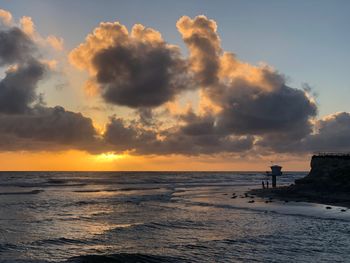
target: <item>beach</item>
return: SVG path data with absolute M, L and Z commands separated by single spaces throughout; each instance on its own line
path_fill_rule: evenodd
M 330 193 L 325 193 L 309 190 L 311 189 L 306 189 L 303 191 L 297 191 L 293 189 L 294 185 L 286 186 L 274 188 L 264 189 L 259 188 L 250 190 L 247 193 L 254 196 L 260 197 L 266 200 L 276 199 L 282 201 L 287 202 L 291 201 L 296 202 L 306 202 L 320 204 L 338 206 L 343 207 L 350 208 L 350 196 L 346 193 L 336 193 L 338 192 Z M 343 213 L 345 209 L 341 209 Z

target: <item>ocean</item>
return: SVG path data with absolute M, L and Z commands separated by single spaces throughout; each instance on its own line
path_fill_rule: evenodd
M 325 205 L 299 202 L 284 202 L 276 200 L 267 203 L 262 199 L 243 195 L 247 190 L 261 186 L 261 182 L 265 177 L 263 173 L 255 172 L 1 172 L 0 177 L 0 262 L 199 262 L 350 262 L 350 211 L 341 212 L 340 206 L 327 209 Z M 307 174 L 300 172 L 290 172 L 277 179 L 279 184 L 288 184 Z M 237 197 L 232 199 L 233 192 Z

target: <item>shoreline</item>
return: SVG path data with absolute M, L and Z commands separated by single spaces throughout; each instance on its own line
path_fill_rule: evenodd
M 281 186 L 276 188 L 262 189 L 258 188 L 249 190 L 245 193 L 252 195 L 265 199 L 274 199 L 287 202 L 291 201 L 298 202 L 306 202 L 327 205 L 343 207 L 350 209 L 350 197 L 348 193 L 331 193 L 311 191 L 308 188 L 308 191 L 300 191 L 295 189 L 294 184 L 289 186 Z

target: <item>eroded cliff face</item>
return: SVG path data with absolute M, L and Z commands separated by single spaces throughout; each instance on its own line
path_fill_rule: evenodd
M 251 193 L 263 197 L 276 198 L 281 200 L 311 202 L 336 205 L 345 206 L 350 208 L 350 156 L 320 155 L 312 156 L 310 173 L 305 177 L 294 182 L 296 183 L 289 186 L 267 189 L 256 189 L 251 191 Z
M 320 156 L 316 155 L 312 157 L 311 164 L 311 170 L 309 174 L 303 178 L 295 181 L 297 187 L 306 187 L 311 188 L 315 190 L 327 192 L 340 192 L 350 192 L 350 156 L 338 156 L 334 155 L 326 156 Z

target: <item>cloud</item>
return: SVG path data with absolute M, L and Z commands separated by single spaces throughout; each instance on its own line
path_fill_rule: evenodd
M 8 57 L 15 58 L 22 58 L 27 59 L 23 55 L 31 54 L 33 46 L 40 49 L 41 53 L 52 53 L 52 49 L 57 52 L 63 50 L 63 44 L 64 42 L 62 38 L 51 35 L 45 37 L 41 36 L 39 32 L 36 31 L 35 25 L 31 17 L 25 16 L 21 17 L 18 22 L 14 21 L 11 13 L 5 10 L 0 9 L 0 29 L 1 33 L 0 52 L 5 50 L 9 52 Z M 13 63 L 15 62 L 10 60 L 8 61 L 4 61 L 0 62 L 0 66 L 9 63 Z M 3 61 L 5 58 L 4 53 L 2 53 Z M 14 45 L 10 46 L 12 42 Z
M 179 154 L 192 155 L 207 154 L 230 153 L 242 153 L 252 149 L 254 141 L 254 136 L 236 135 L 227 133 L 225 134 L 217 125 L 215 116 L 209 114 L 200 116 L 197 115 L 191 111 L 186 114 L 181 116 L 181 118 L 184 123 L 174 129 L 169 129 L 162 134 L 165 136 L 163 153 L 170 153 L 175 152 Z
M 19 28 L 13 25 L 8 25 L 8 26 L 0 28 L 0 66 L 8 66 L 4 78 L 0 80 L 0 113 L 6 113 L 10 114 L 15 113 L 23 113 L 29 109 L 32 103 L 38 102 L 39 97 L 36 93 L 37 84 L 44 76 L 47 71 L 47 66 L 39 60 L 38 48 L 26 32 Z M 22 23 L 32 23 L 31 19 L 26 16 Z
M 21 29 L 17 27 L 12 27 L 8 28 L 0 28 L 0 66 L 11 65 L 9 64 L 20 63 L 33 59 L 33 54 L 35 53 L 36 49 L 35 45 L 31 39 Z
M 190 52 L 191 70 L 195 71 L 195 82 L 203 91 L 203 96 L 210 104 L 215 106 L 219 109 L 215 115 L 215 121 L 222 134 L 246 135 L 287 134 L 291 137 L 296 137 L 300 138 L 309 134 L 312 130 L 311 120 L 317 115 L 317 107 L 306 91 L 289 87 L 286 83 L 285 77 L 267 65 L 255 66 L 239 61 L 234 54 L 222 51 L 215 21 L 209 19 L 204 16 L 198 16 L 193 19 L 184 16 L 177 22 L 177 26 Z
M 6 113 L 10 114 L 15 113 L 23 113 L 29 109 L 32 102 L 38 101 L 39 97 L 36 91 L 38 81 L 43 78 L 46 69 L 45 65 L 42 64 L 35 60 L 31 60 L 13 69 L 9 69 L 6 73 L 6 76 L 0 82 L 0 113 Z
M 149 108 L 139 108 L 136 113 L 138 113 L 139 117 L 139 121 L 142 125 L 147 126 L 151 126 L 155 124 L 155 117 L 151 109 Z
M 72 148 L 93 151 L 98 147 L 98 142 L 97 135 L 90 118 L 86 118 L 81 114 L 68 111 L 61 107 L 57 106 L 53 108 L 40 106 L 36 106 L 23 114 L 0 114 L 0 145 L 0 149 L 5 151 L 14 150 L 55 150 L 68 149 Z
M 1 22 L 5 25 L 10 25 L 12 22 L 12 14 L 9 12 L 5 10 L 1 9 L 0 10 L 0 24 Z
M 157 143 L 157 137 L 155 132 L 146 130 L 138 127 L 135 125 L 126 125 L 125 121 L 120 118 L 112 117 L 109 122 L 106 126 L 106 130 L 104 135 L 104 139 L 106 143 L 111 145 L 111 148 L 117 151 L 124 151 L 129 150 L 129 151 L 133 150 L 140 151 L 142 148 L 153 147 L 153 145 Z
M 47 76 L 50 71 L 49 63 L 41 58 L 40 50 L 41 46 L 35 41 L 32 35 L 34 32 L 34 25 L 30 17 L 25 17 L 21 19 L 22 28 L 9 23 L 0 28 L 0 66 L 7 66 L 3 79 L 0 80 L 0 151 L 25 150 L 55 150 L 75 148 L 90 151 L 95 151 L 104 148 L 98 143 L 101 141 L 98 137 L 90 118 L 86 118 L 81 114 L 67 111 L 62 107 L 58 106 L 54 107 L 46 107 L 42 94 L 38 94 L 37 91 L 39 81 Z M 12 15 L 2 10 L 0 16 L 10 19 Z
M 20 24 L 21 28 L 25 34 L 29 35 L 30 36 L 34 34 L 35 30 L 34 22 L 33 22 L 31 17 L 25 16 L 23 16 L 20 20 Z
M 218 81 L 219 61 L 219 57 L 221 52 L 220 39 L 217 33 L 217 26 L 215 21 L 207 19 L 205 16 L 198 16 L 193 19 L 183 15 L 178 21 L 176 25 L 180 33 L 190 52 L 190 56 L 189 60 L 191 65 L 191 69 L 195 74 L 199 84 L 205 86 L 216 84 Z
M 220 131 L 215 128 L 215 124 L 212 118 L 208 116 L 202 118 L 197 116 L 190 111 L 186 116 L 182 116 L 184 124 L 179 126 L 164 130 L 155 129 L 157 130 L 146 129 L 141 126 L 135 124 L 127 125 L 122 119 L 112 118 L 106 129 L 104 137 L 111 150 L 112 149 L 122 151 L 132 151 L 136 154 L 174 154 L 191 155 L 227 153 L 238 153 L 247 151 L 252 148 L 254 139 L 252 136 L 233 136 L 229 135 L 223 136 Z
M 350 113 L 346 112 L 340 112 L 331 114 L 319 120 L 314 123 L 314 131 L 304 137 L 291 140 L 282 135 L 278 136 L 270 136 L 265 138 L 259 142 L 259 145 L 274 152 L 289 153 L 305 153 L 325 151 L 332 151 L 336 152 L 343 151 L 348 151 L 350 146 Z
M 316 133 L 308 136 L 302 141 L 302 148 L 306 151 L 348 151 L 350 147 L 350 113 L 346 112 L 339 112 L 325 117 L 317 121 L 316 125 L 317 129 Z
M 132 108 L 145 107 L 157 107 L 168 101 L 172 100 L 178 94 L 185 89 L 189 87 L 189 80 L 187 74 L 185 61 L 182 57 L 178 48 L 167 44 L 162 38 L 159 32 L 141 25 L 137 24 L 133 27 L 130 34 L 124 26 L 117 22 L 113 23 L 102 23 L 87 37 L 85 42 L 75 49 L 70 54 L 70 61 L 79 68 L 88 70 L 90 74 L 91 78 L 88 83 L 88 87 L 97 86 L 99 91 L 106 102 L 113 104 L 127 106 Z
M 292 88 L 286 85 L 282 78 L 275 72 L 266 71 L 267 78 L 277 78 L 280 80 L 271 82 L 270 90 L 266 90 L 260 86 L 258 86 L 241 79 L 234 79 L 215 99 L 222 109 L 218 117 L 218 124 L 221 128 L 237 134 L 246 134 L 259 135 L 271 133 L 298 133 L 301 137 L 309 134 L 312 130 L 312 126 L 310 120 L 316 116 L 317 112 L 317 107 L 308 97 L 303 90 Z
M 64 49 L 64 42 L 63 38 L 60 38 L 53 35 L 49 35 L 46 39 L 47 43 L 53 48 L 56 50 L 61 51 Z
M 90 74 L 89 87 L 100 92 L 106 102 L 136 108 L 139 114 L 139 120 L 134 120 L 129 126 L 121 119 L 112 119 L 106 128 L 105 138 L 108 144 L 116 146 L 123 150 L 133 150 L 139 153 L 150 154 L 204 154 L 226 152 L 244 152 L 258 147 L 268 149 L 266 142 L 270 137 L 274 141 L 283 140 L 289 143 L 297 143 L 311 134 L 318 107 L 307 90 L 293 88 L 288 85 L 285 77 L 271 67 L 263 64 L 256 66 L 240 61 L 235 54 L 224 51 L 221 47 L 221 41 L 218 35 L 216 22 L 204 16 L 198 16 L 192 19 L 186 16 L 180 18 L 176 25 L 189 51 L 189 57 L 184 59 L 177 48 L 164 42 L 159 32 L 136 24 L 129 33 L 125 27 L 119 23 L 102 23 L 87 37 L 85 42 L 71 52 L 70 61 L 79 68 L 87 70 Z M 190 111 L 185 114 L 167 116 L 181 119 L 180 124 L 175 120 L 169 121 L 175 125 L 165 128 L 158 124 L 150 108 L 159 106 L 166 102 L 174 102 L 175 96 L 183 90 L 196 89 L 200 91 L 200 108 L 197 113 Z
M 0 81 L 0 151 L 25 150 L 31 151 L 46 150 L 79 149 L 95 153 L 129 151 L 134 154 L 155 155 L 185 155 L 218 154 L 241 155 L 249 153 L 304 153 L 317 150 L 346 150 L 350 145 L 350 113 L 337 113 L 317 121 L 317 106 L 308 89 L 299 89 L 289 86 L 286 77 L 268 65 L 253 65 L 240 61 L 235 54 L 223 50 L 215 21 L 204 16 L 180 18 L 176 25 L 189 51 L 189 57 L 183 57 L 178 47 L 166 43 L 159 32 L 139 24 L 134 25 L 130 32 L 121 23 L 102 23 L 76 48 L 69 53 L 70 62 L 78 68 L 87 71 L 89 75 L 86 86 L 93 92 L 98 94 L 109 104 L 126 106 L 133 109 L 132 119 L 125 119 L 112 116 L 106 125 L 104 134 L 99 134 L 94 127 L 92 119 L 59 106 L 47 107 L 43 98 L 37 91 L 40 80 L 48 76 L 56 63 L 42 56 L 43 41 L 58 50 L 63 49 L 63 40 L 52 36 L 44 39 L 36 32 L 33 21 L 28 17 L 21 18 L 21 26 L 14 25 L 11 14 L 0 10 L 0 66 L 5 67 L 4 77 Z M 184 110 L 170 110 L 179 100 L 180 95 L 189 90 L 199 92 L 198 108 L 190 105 Z

